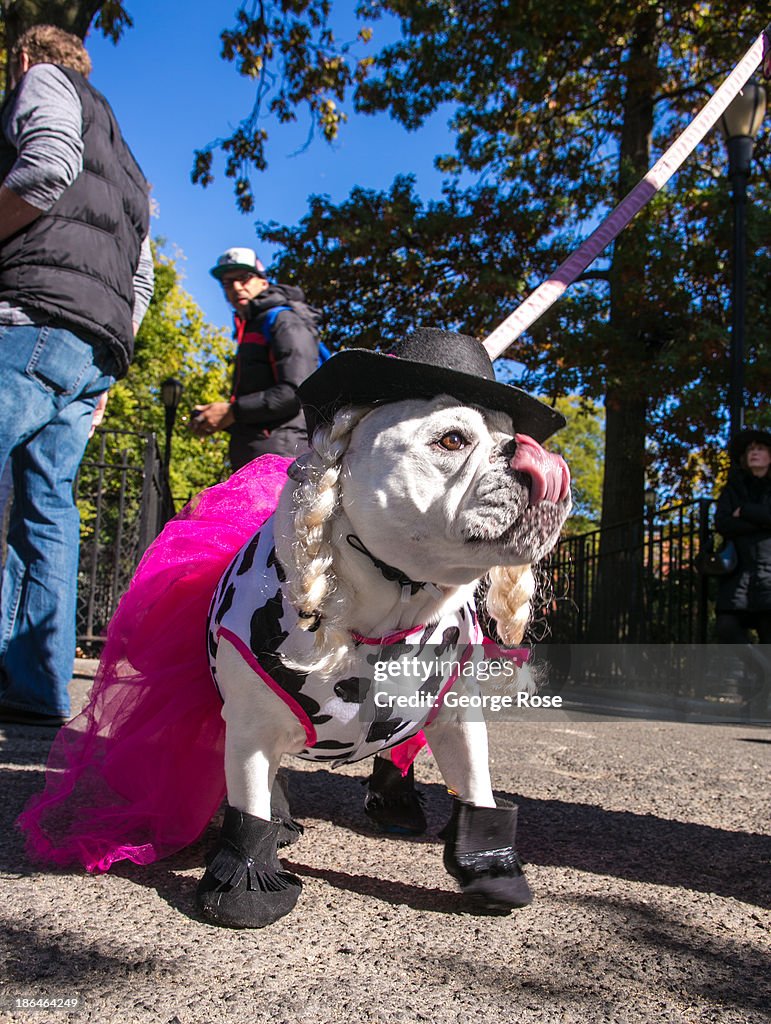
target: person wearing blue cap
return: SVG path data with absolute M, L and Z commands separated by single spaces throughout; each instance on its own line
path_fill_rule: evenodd
M 306 304 L 304 294 L 299 287 L 269 282 L 264 266 L 252 248 L 235 247 L 223 252 L 210 272 L 220 283 L 234 314 L 234 335 L 237 345 L 230 400 L 198 405 L 193 410 L 190 426 L 194 434 L 204 437 L 225 429 L 230 435 L 229 454 L 232 470 L 238 470 L 254 458 L 264 454 L 295 456 L 307 447 L 307 438 L 297 388 L 318 366 L 317 311 Z

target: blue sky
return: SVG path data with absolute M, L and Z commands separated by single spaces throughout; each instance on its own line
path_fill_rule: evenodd
M 129 0 L 125 4 L 135 23 L 116 46 L 93 31 L 86 41 L 94 66 L 91 82 L 110 100 L 126 138 L 151 184 L 160 214 L 151 227 L 153 235 L 166 237 L 169 252 L 176 246 L 184 253 L 184 285 L 214 324 L 229 325 L 229 315 L 217 283 L 207 273 L 219 253 L 236 244 L 256 247 L 267 264 L 272 254 L 268 247 L 258 243 L 254 229 L 256 219 L 295 224 L 307 209 L 307 196 L 324 192 L 337 201 L 346 197 L 354 185 L 385 189 L 399 172 L 415 172 L 421 196 L 437 195 L 439 179 L 431 164 L 435 153 L 452 149 L 444 117 L 438 116 L 417 133 L 408 133 L 385 117 L 350 117 L 339 142 L 331 147 L 319 137 L 299 154 L 308 137 L 310 122 L 301 113 L 297 125 L 270 127 L 269 170 L 252 178 L 258 206 L 255 214 L 243 215 L 235 207 L 231 181 L 223 176 L 224 160 L 215 157 L 215 183 L 205 190 L 189 180 L 194 150 L 227 133 L 253 106 L 253 86 L 220 58 L 220 32 L 234 24 L 235 0 L 228 5 L 192 0 L 185 5 Z M 376 37 L 382 38 L 388 27 L 381 22 L 374 25 Z

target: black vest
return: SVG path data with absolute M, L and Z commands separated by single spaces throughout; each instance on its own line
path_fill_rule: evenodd
M 125 374 L 133 355 L 132 315 L 134 299 L 133 278 L 137 268 L 142 242 L 149 229 L 148 184 L 120 132 L 115 116 L 105 98 L 76 71 L 60 66 L 81 100 L 84 145 L 83 170 L 50 210 L 27 227 L 0 244 L 0 299 L 72 331 L 88 342 L 106 341 L 115 357 L 118 377 Z M 6 177 L 17 157 L 16 151 L 0 131 L 0 182 Z M 0 115 L 15 101 L 16 89 L 8 97 Z

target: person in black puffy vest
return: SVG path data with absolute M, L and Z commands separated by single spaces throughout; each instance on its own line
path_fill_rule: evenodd
M 230 400 L 195 406 L 190 424 L 194 434 L 203 437 L 224 429 L 230 434 L 229 453 L 232 470 L 237 470 L 256 457 L 265 454 L 295 456 L 307 448 L 307 435 L 297 391 L 298 386 L 318 367 L 319 345 L 316 323 L 320 314 L 306 304 L 302 290 L 294 286 L 269 282 L 264 268 L 253 249 L 235 246 L 222 254 L 210 272 L 221 283 L 227 300 L 233 309 L 237 347 Z
M 733 540 L 737 548 L 738 564 L 734 572 L 720 578 L 716 609 L 717 613 L 716 626 L 720 642 L 738 644 L 748 642 L 750 629 L 756 630 L 761 643 L 771 643 L 771 469 L 771 433 L 761 430 L 742 430 L 730 443 L 731 464 L 727 482 L 718 499 L 715 518 L 715 528 L 720 535 Z
M 80 39 L 53 26 L 39 25 L 23 33 L 9 55 L 11 89 L 0 111 L 0 374 L 0 471 L 11 461 L 14 493 L 0 606 L 0 721 L 56 726 L 67 720 L 70 708 L 68 691 L 75 651 L 75 618 L 79 539 L 79 518 L 72 488 L 94 421 L 114 380 L 126 373 L 133 354 L 134 335 L 153 294 L 153 269 L 148 237 L 149 215 L 148 185 L 123 137 L 107 100 L 89 84 L 90 60 Z

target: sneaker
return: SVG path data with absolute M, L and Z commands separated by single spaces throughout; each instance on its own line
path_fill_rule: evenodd
M 70 719 L 65 716 L 45 713 L 22 709 L 0 703 L 0 724 L 15 724 L 33 726 L 58 728 L 66 724 Z

